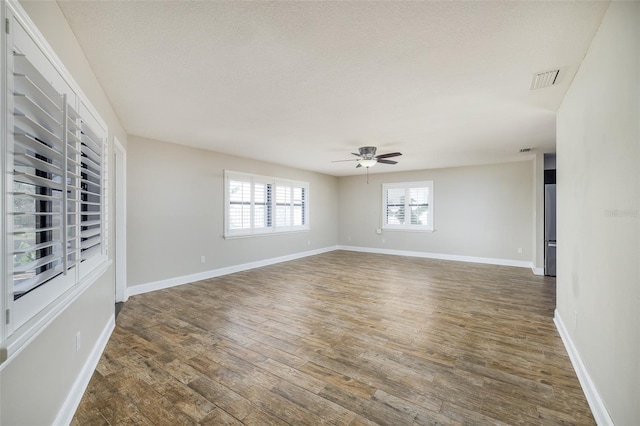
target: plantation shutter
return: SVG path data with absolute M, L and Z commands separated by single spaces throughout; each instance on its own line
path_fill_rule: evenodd
M 101 252 L 102 232 L 102 186 L 103 180 L 102 169 L 103 141 L 84 119 L 81 119 L 81 188 L 80 195 L 81 260 L 84 261 Z
M 12 271 L 13 299 L 17 300 L 61 274 L 66 274 L 75 266 L 100 253 L 105 238 L 104 231 L 103 202 L 105 133 L 84 105 L 80 104 L 80 114 L 72 105 L 76 100 L 75 94 L 70 98 L 56 89 L 50 78 L 59 78 L 25 42 L 21 32 L 15 36 L 30 54 L 23 54 L 16 45 L 11 51 L 8 63 L 9 108 L 8 127 L 14 130 L 8 134 L 8 150 L 12 171 L 7 205 L 10 217 L 9 250 L 13 260 Z M 48 72 L 46 78 L 33 61 Z M 59 86 L 69 91 L 68 86 L 57 80 Z
M 13 55 L 13 171 L 12 192 L 13 202 L 8 206 L 13 220 L 12 228 L 13 252 L 13 296 L 17 299 L 73 266 L 75 259 L 75 251 L 67 242 L 69 232 L 73 236 L 73 229 L 68 229 L 68 212 L 73 218 L 75 203 L 67 203 L 66 191 L 72 191 L 77 182 L 77 176 L 68 170 L 73 168 L 73 163 L 70 159 L 76 151 L 72 141 L 67 143 L 67 111 L 66 96 L 57 92 L 24 55 L 14 50 Z
M 254 188 L 253 195 L 253 228 L 260 229 L 268 228 L 272 226 L 272 183 L 256 182 L 254 179 L 253 188 Z
M 271 233 L 301 231 L 309 229 L 309 213 L 308 204 L 309 184 L 305 182 L 300 182 L 225 170 L 225 225 L 224 234 L 225 238 Z
M 242 229 L 250 229 L 251 211 L 251 185 L 250 181 L 244 181 L 235 179 L 229 181 L 228 192 L 228 197 L 229 203 L 227 220 L 229 229 L 233 230 Z
M 293 195 L 293 221 L 292 226 L 301 226 L 305 225 L 306 215 L 306 188 L 298 186 L 294 186 L 292 189 Z
M 387 229 L 425 231 L 433 231 L 433 181 L 422 181 L 418 182 L 390 183 L 382 185 L 382 228 Z
M 422 225 L 427 223 L 429 211 L 429 188 L 425 187 L 418 187 L 414 188 L 408 188 L 408 196 L 406 200 L 411 216 L 410 221 L 411 225 Z
M 385 204 L 385 224 L 393 225 L 398 224 L 405 224 L 405 188 L 387 188 L 384 194 Z
M 291 186 L 287 186 L 282 184 L 276 183 L 275 190 L 276 219 L 276 227 L 290 227 L 292 224 L 292 208 L 291 204 L 292 199 Z

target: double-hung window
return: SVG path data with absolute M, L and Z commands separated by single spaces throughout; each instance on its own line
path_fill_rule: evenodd
M 17 4 L 4 3 L 9 31 L 2 32 L 2 41 L 8 47 L 2 61 L 4 79 L 2 86 L 4 128 L 1 135 L 3 223 L 1 227 L 5 243 L 0 249 L 2 256 L 2 320 L 0 324 L 1 357 L 9 357 L 51 318 L 61 312 L 69 301 L 107 264 L 105 203 L 106 193 L 105 159 L 106 155 L 106 125 L 95 113 L 50 48 L 38 41 L 37 30 L 28 27 L 20 16 L 24 13 Z
M 308 207 L 309 187 L 308 183 L 230 171 L 225 171 L 225 237 L 242 236 L 283 232 L 301 231 L 309 229 L 309 211 Z
M 397 230 L 433 231 L 433 213 L 434 209 L 433 200 L 433 181 L 423 181 L 419 182 L 412 182 L 383 184 L 382 189 L 382 221 L 384 229 Z

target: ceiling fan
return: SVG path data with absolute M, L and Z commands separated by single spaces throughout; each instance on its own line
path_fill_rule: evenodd
M 363 167 L 369 168 L 374 166 L 378 163 L 389 164 L 397 164 L 398 161 L 388 160 L 388 158 L 400 156 L 403 155 L 399 152 L 396 152 L 384 154 L 376 155 L 377 148 L 372 146 L 359 147 L 359 153 L 351 153 L 359 158 L 355 159 L 341 160 L 336 160 L 332 162 L 358 161 L 356 168 Z
M 332 162 L 358 161 L 356 168 L 365 167 L 367 171 L 367 184 L 369 183 L 369 179 L 368 175 L 369 169 L 379 163 L 392 165 L 397 164 L 397 161 L 387 159 L 403 155 L 399 152 L 396 152 L 384 154 L 376 155 L 377 148 L 372 146 L 359 147 L 359 153 L 351 153 L 359 158 L 355 159 L 341 160 L 336 160 Z

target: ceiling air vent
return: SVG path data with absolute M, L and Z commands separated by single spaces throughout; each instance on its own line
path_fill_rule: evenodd
M 519 152 L 521 153 L 525 153 L 533 151 L 534 148 L 530 147 L 526 147 L 528 148 L 521 148 Z
M 550 71 L 534 73 L 532 81 L 530 90 L 535 90 L 551 86 L 555 84 L 558 80 L 560 69 L 556 69 Z

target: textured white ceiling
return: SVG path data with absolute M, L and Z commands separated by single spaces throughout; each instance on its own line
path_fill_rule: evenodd
M 131 134 L 342 176 L 364 172 L 352 163 L 331 163 L 352 157 L 349 153 L 364 145 L 378 146 L 378 153 L 402 151 L 398 166 L 378 165 L 370 172 L 396 171 L 521 160 L 520 147 L 534 147 L 539 152 L 555 152 L 555 113 L 608 7 L 608 2 L 569 1 L 561 2 L 454 2 L 352 2 L 58 1 L 61 8 L 127 132 Z M 533 73 L 561 67 L 558 86 L 529 91 Z

